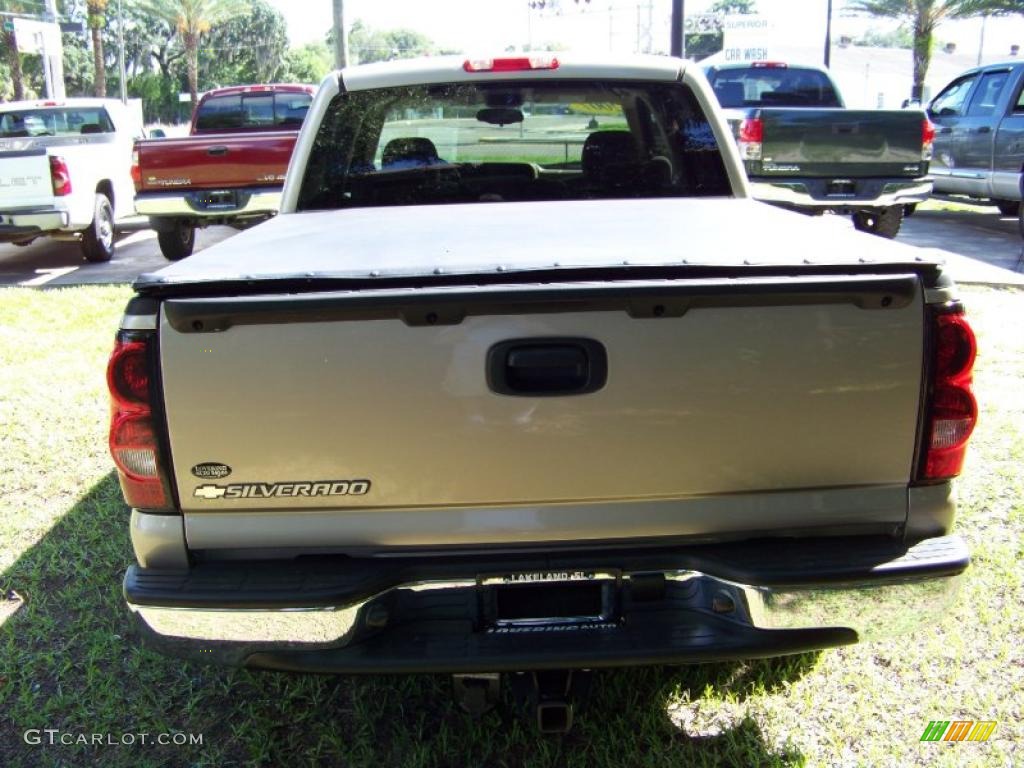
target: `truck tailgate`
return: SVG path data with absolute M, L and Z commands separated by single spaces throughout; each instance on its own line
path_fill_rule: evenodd
M 200 136 L 140 141 L 136 143 L 141 179 L 140 191 L 160 191 L 179 188 L 204 189 L 216 189 L 250 186 L 279 186 L 283 184 L 284 177 L 297 136 L 296 131 L 273 133 L 232 134 L 220 136 Z
M 884 176 L 916 176 L 921 174 L 922 150 L 922 114 L 914 111 L 776 108 L 765 108 L 757 111 L 763 123 L 763 169 L 767 172 L 774 166 L 798 166 L 799 173 L 804 176 L 826 176 L 845 175 L 857 177 Z
M 779 529 L 798 524 L 902 523 L 913 460 L 922 380 L 923 295 L 916 275 L 864 275 L 680 281 L 627 284 L 587 283 L 296 294 L 282 296 L 168 299 L 161 304 L 160 351 L 171 455 L 190 547 L 245 546 L 273 533 L 281 546 L 404 545 L 598 539 Z M 591 393 L 571 394 L 557 377 L 600 368 L 597 348 L 606 354 L 605 382 Z M 527 354 L 518 360 L 497 344 L 512 340 Z M 502 370 L 512 381 L 512 394 L 502 392 Z
M 5 210 L 46 206 L 53 203 L 53 191 L 48 154 L 44 147 L 24 150 L 0 152 L 0 208 Z

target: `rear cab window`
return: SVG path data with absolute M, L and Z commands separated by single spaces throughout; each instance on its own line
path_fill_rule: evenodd
M 721 106 L 725 108 L 764 107 L 810 107 L 837 108 L 843 105 L 832 82 L 826 74 L 816 69 L 766 64 L 709 71 L 708 77 Z
M 115 129 L 106 109 L 101 106 L 95 107 L 61 108 L 43 108 L 8 111 L 0 113 L 0 138 L 53 136 L 60 137 L 87 134 L 113 133 Z
M 571 81 L 523 82 L 519 81 L 397 87 L 339 93 L 330 104 L 314 141 L 300 193 L 298 210 L 397 205 L 638 197 L 728 196 L 732 191 L 712 129 L 689 88 L 681 84 Z
M 209 97 L 199 105 L 195 126 L 195 132 L 214 132 L 271 129 L 278 127 L 297 127 L 301 125 L 312 101 L 312 96 L 304 92 L 256 92 L 229 94 Z

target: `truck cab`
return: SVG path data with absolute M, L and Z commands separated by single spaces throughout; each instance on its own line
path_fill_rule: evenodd
M 937 127 L 931 173 L 936 191 L 993 201 L 1004 215 L 1017 215 L 1022 195 L 1022 170 L 1024 166 L 1024 64 L 1017 62 L 1003 62 L 969 70 L 948 84 L 930 103 L 927 114 Z

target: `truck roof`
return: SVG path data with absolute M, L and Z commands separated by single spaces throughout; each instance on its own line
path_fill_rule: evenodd
M 96 107 L 101 106 L 116 109 L 123 109 L 125 105 L 118 99 L 88 98 L 75 97 L 60 99 L 38 99 L 7 102 L 0 104 L 0 111 L 13 111 L 29 109 L 40 109 L 51 108 L 55 109 L 73 107 Z
M 614 80 L 673 81 L 679 79 L 689 63 L 673 57 L 648 55 L 618 56 L 599 56 L 563 52 L 541 53 L 534 52 L 493 56 L 443 56 L 375 63 L 350 67 L 328 76 L 339 78 L 346 90 L 358 90 L 439 83 L 476 82 L 483 80 L 593 79 Z
M 201 99 L 245 93 L 276 92 L 288 93 L 293 92 L 315 93 L 316 85 L 295 83 L 276 83 L 270 84 L 238 85 L 212 89 L 204 93 Z

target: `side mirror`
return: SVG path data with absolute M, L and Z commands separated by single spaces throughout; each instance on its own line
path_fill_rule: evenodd
M 166 134 L 164 130 L 160 128 L 155 128 L 150 131 L 149 136 L 151 138 L 157 139 L 162 138 L 166 138 Z

